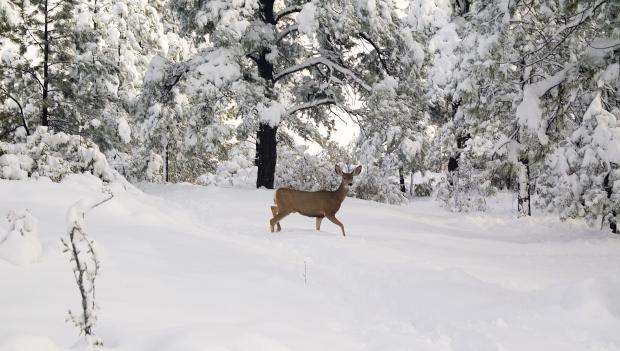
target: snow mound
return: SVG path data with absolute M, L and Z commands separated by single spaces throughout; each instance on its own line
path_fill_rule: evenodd
M 565 309 L 575 313 L 582 319 L 600 320 L 602 319 L 613 320 L 620 317 L 620 305 L 615 298 L 620 292 L 618 286 L 619 280 L 614 277 L 609 279 L 603 278 L 596 279 L 592 278 L 587 278 L 580 281 L 567 287 L 561 298 L 561 306 Z
M 9 230 L 5 237 L 0 240 L 0 258 L 17 265 L 25 265 L 34 262 L 41 256 L 42 250 L 42 246 L 38 237 L 38 221 L 28 210 L 24 211 L 16 211 L 10 210 L 7 216 L 9 223 Z
M 257 167 L 252 164 L 247 158 L 242 155 L 235 155 L 231 160 L 225 161 L 218 165 L 215 173 L 206 173 L 198 177 L 195 182 L 196 184 L 206 186 L 215 186 L 251 188 L 255 187 L 256 181 Z
M 28 178 L 28 172 L 26 171 L 32 168 L 32 159 L 26 155 L 20 155 L 7 154 L 0 156 L 0 178 L 12 180 L 22 180 Z
M 0 351 L 60 351 L 61 349 L 49 338 L 40 336 L 20 335 L 21 336 L 16 336 L 0 341 Z

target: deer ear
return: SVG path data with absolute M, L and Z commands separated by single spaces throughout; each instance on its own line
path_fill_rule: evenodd
M 337 166 L 336 164 L 335 169 L 336 174 L 340 175 L 341 177 L 342 175 L 342 171 L 340 166 L 338 164 Z
M 355 176 L 359 175 L 361 173 L 362 169 L 362 165 L 357 166 L 354 170 L 353 169 L 352 175 Z

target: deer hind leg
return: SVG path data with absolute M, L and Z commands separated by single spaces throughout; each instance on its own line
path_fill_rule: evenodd
M 277 206 L 271 206 L 271 210 L 274 217 L 274 218 L 276 217 L 278 213 L 278 209 Z M 278 232 L 281 231 L 281 226 L 279 222 L 277 222 L 277 230 Z M 272 225 L 271 231 L 274 232 L 273 227 Z
M 320 230 L 320 226 L 322 221 L 324 217 L 316 217 L 316 230 L 318 231 Z
M 341 228 L 342 234 L 344 236 L 346 236 L 345 233 L 344 227 L 342 223 L 334 216 L 336 215 L 327 215 L 326 217 L 333 223 L 337 225 Z

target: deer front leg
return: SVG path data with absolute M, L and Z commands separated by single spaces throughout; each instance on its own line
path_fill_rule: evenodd
M 327 215 L 326 217 L 332 222 L 337 225 L 341 228 L 342 234 L 344 236 L 346 236 L 345 233 L 344 227 L 342 223 L 334 216 L 336 215 Z
M 320 226 L 323 219 L 323 217 L 316 217 L 316 230 L 318 231 L 320 230 Z
M 271 210 L 274 217 L 277 215 L 278 211 L 278 207 L 276 206 L 271 206 Z M 279 222 L 277 224 L 277 230 L 278 232 L 281 231 L 281 226 Z M 273 228 L 271 230 L 273 233 Z
M 274 227 L 277 223 L 278 230 L 279 232 L 281 228 L 279 224 L 279 221 L 285 217 L 290 214 L 290 212 L 288 213 L 279 213 L 273 217 L 270 221 L 271 232 L 274 232 Z

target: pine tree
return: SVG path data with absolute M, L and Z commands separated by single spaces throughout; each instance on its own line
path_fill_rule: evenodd
M 12 16 L 19 12 L 19 19 L 14 21 L 11 26 L 4 27 L 5 43 L 19 47 L 18 54 L 2 62 L 2 69 L 5 75 L 2 90 L 6 96 L 11 96 L 13 101 L 20 106 L 20 113 L 26 121 L 24 125 L 31 124 L 54 127 L 59 130 L 68 130 L 73 127 L 72 120 L 76 107 L 72 102 L 73 90 L 66 68 L 71 64 L 74 51 L 72 40 L 72 13 L 76 1 L 39 0 L 29 2 L 25 1 L 7 2 L 13 11 Z
M 239 55 L 239 63 L 243 73 L 240 81 L 235 84 L 235 97 L 242 122 L 237 130 L 239 138 L 245 138 L 256 132 L 256 164 L 258 168 L 257 187 L 273 188 L 275 167 L 277 158 L 276 147 L 278 138 L 285 139 L 295 135 L 320 142 L 322 138 L 318 130 L 321 125 L 330 131 L 333 127 L 332 107 L 350 113 L 348 94 L 354 94 L 363 99 L 369 96 L 373 83 L 382 79 L 380 74 L 392 59 L 385 49 L 394 43 L 398 28 L 394 2 L 389 1 L 378 3 L 377 7 L 355 1 L 296 1 L 279 8 L 273 0 L 264 0 L 257 3 L 251 1 L 210 3 L 206 6 L 199 2 L 177 1 L 173 4 L 187 18 L 186 27 L 195 30 L 197 34 L 207 33 L 210 44 L 216 47 L 229 49 Z M 366 49 L 361 49 L 361 43 L 366 44 Z M 360 52 L 353 55 L 348 52 Z

